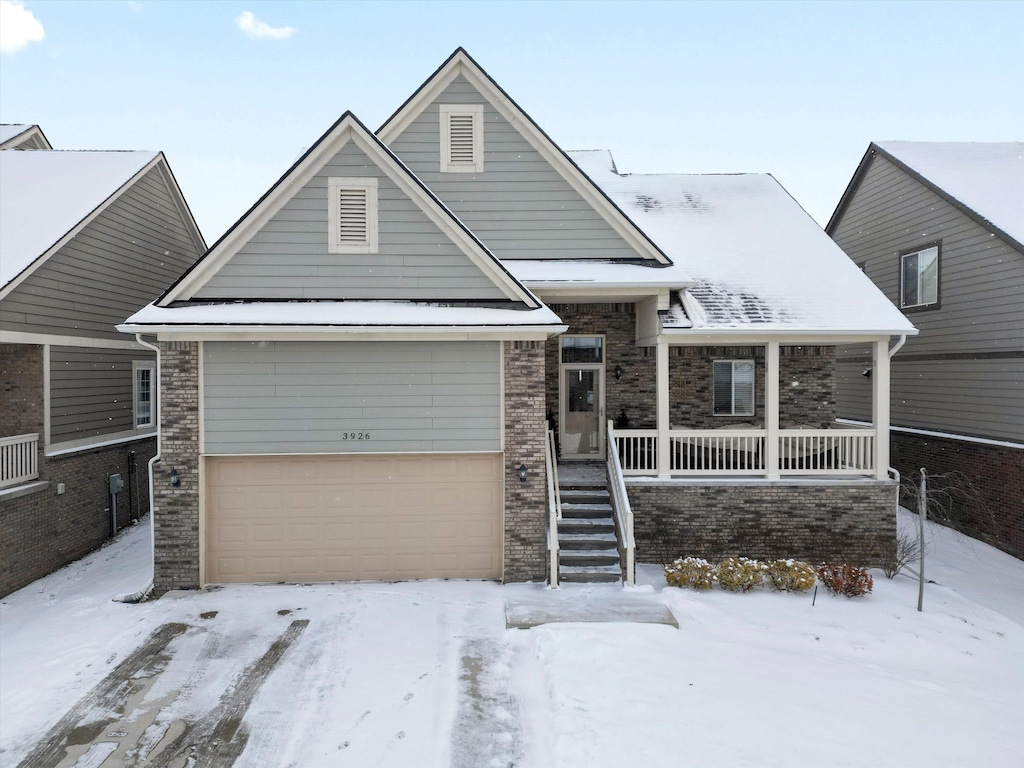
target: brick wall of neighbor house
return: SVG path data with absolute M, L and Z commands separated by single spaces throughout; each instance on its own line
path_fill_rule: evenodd
M 547 556 L 547 496 L 545 454 L 545 411 L 543 382 L 545 369 L 545 347 L 542 341 L 521 341 L 504 343 L 505 433 L 505 463 L 504 582 L 542 581 L 546 580 Z M 519 481 L 518 469 L 522 463 L 528 467 L 526 483 Z
M 678 557 L 697 556 L 713 561 L 730 556 L 746 556 L 760 559 L 795 558 L 815 563 L 825 560 L 848 561 L 861 566 L 874 566 L 883 562 L 886 549 L 894 544 L 896 532 L 895 502 L 897 489 L 894 481 L 823 484 L 803 482 L 736 482 L 706 480 L 699 483 L 628 483 L 628 491 L 635 518 L 638 562 L 667 563 Z
M 955 472 L 962 473 L 969 483 L 953 480 L 960 490 L 952 492 L 948 499 L 949 523 L 958 530 L 1024 560 L 1024 449 L 983 444 L 959 440 L 895 432 L 891 434 L 891 462 L 900 472 L 906 489 L 907 482 L 917 482 L 923 467 L 931 476 Z M 916 510 L 916 500 L 904 494 L 902 505 Z M 946 481 L 935 481 L 934 487 L 942 486 Z M 933 517 L 942 517 L 930 512 Z
M 161 460 L 157 463 L 154 480 L 154 592 L 159 595 L 171 589 L 193 589 L 200 586 L 199 493 L 199 362 L 197 342 L 161 342 Z M 169 474 L 175 468 L 181 481 L 178 487 L 171 486 Z
M 44 451 L 44 347 L 40 345 L 0 345 L 0 436 L 39 433 L 39 482 L 48 483 L 33 492 L 22 495 L 11 493 L 0 501 L 0 596 L 5 595 L 81 557 L 99 546 L 110 537 L 112 525 L 108 476 L 118 472 L 125 479 L 125 487 L 118 499 L 117 527 L 122 528 L 149 510 L 148 462 L 155 452 L 155 437 L 46 458 Z M 57 494 L 59 484 L 64 485 L 64 493 Z

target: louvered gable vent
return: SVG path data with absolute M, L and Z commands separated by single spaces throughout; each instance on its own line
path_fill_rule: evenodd
M 441 172 L 483 172 L 483 105 L 440 105 L 441 131 Z
M 330 251 L 338 253 L 373 253 L 377 251 L 378 212 L 377 207 L 377 178 L 330 178 L 329 183 L 329 201 Z

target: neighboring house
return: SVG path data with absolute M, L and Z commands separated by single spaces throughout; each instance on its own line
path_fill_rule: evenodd
M 117 332 L 115 324 L 163 291 L 207 249 L 162 154 L 154 152 L 52 151 L 37 126 L 0 126 L 0 330 L 0 595 L 7 594 L 88 552 L 149 507 L 147 464 L 156 450 L 156 355 L 152 350 Z M 118 474 L 124 487 L 112 497 L 109 476 Z
M 916 481 L 922 467 L 932 474 L 962 472 L 968 479 L 952 497 L 952 524 L 1020 558 L 1024 553 L 1024 142 L 980 143 L 883 142 L 870 144 L 826 230 L 901 311 L 907 313 L 921 332 L 894 359 L 892 374 L 892 461 L 907 480 Z M 840 416 L 863 422 L 872 420 L 867 400 L 871 365 L 859 349 L 844 349 L 840 362 Z
M 548 462 L 607 461 L 617 489 L 621 465 L 635 520 L 636 551 L 624 498 L 617 501 L 628 580 L 633 556 L 652 562 L 685 554 L 822 557 L 878 561 L 895 538 L 895 486 L 887 474 L 889 337 L 915 331 L 770 176 L 622 176 L 605 153 L 565 154 L 461 48 L 373 135 L 348 113 L 329 129 L 209 252 L 162 297 L 120 325 L 124 332 L 155 335 L 161 348 L 162 456 L 155 486 L 155 589 L 192 588 L 209 582 L 478 577 L 510 581 L 545 580 L 558 566 L 555 495 Z M 834 347 L 851 342 L 870 342 L 880 375 L 873 380 L 879 428 L 835 428 Z M 557 428 L 558 454 L 550 456 L 547 424 Z

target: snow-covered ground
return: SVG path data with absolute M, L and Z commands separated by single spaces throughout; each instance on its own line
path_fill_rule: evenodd
M 140 588 L 150 576 L 148 525 L 142 524 L 88 558 L 19 591 L 0 602 L 0 764 L 15 766 L 60 723 L 95 720 L 105 725 L 81 765 L 95 765 L 135 728 L 135 745 L 116 762 L 127 766 L 192 723 L 198 729 L 227 698 L 249 692 L 239 730 L 244 747 L 237 766 L 537 766 L 709 765 L 724 766 L 1022 766 L 1024 757 L 1024 563 L 946 529 L 930 526 L 925 611 L 916 612 L 917 580 L 905 573 L 890 581 L 876 571 L 874 593 L 858 600 L 806 594 L 699 592 L 665 588 L 659 567 L 643 565 L 634 597 L 668 605 L 680 625 L 561 623 L 524 630 L 505 630 L 505 600 L 533 602 L 548 593 L 543 586 L 461 582 L 232 586 L 133 605 L 111 602 L 111 596 Z M 104 697 L 114 670 L 131 668 L 132 652 L 168 624 L 170 640 L 144 671 L 134 672 L 135 696 L 126 708 Z M 621 599 L 625 591 L 611 587 L 577 587 L 581 597 L 598 606 L 605 594 Z M 276 646 L 281 660 L 263 668 L 257 662 Z

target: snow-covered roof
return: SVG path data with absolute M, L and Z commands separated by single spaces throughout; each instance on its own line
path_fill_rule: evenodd
M 521 309 L 462 306 L 394 301 L 308 301 L 304 302 L 246 302 L 180 305 L 165 308 L 152 304 L 141 309 L 117 328 L 125 333 L 152 333 L 158 330 L 181 331 L 210 331 L 214 327 L 229 327 L 233 330 L 288 331 L 330 328 L 345 330 L 407 331 L 412 330 L 460 330 L 537 328 L 556 333 L 566 328 L 555 313 L 546 307 Z
M 32 126 L 28 124 L 0 124 L 0 144 L 2 144 L 30 129 Z
M 0 287 L 5 286 L 43 255 L 160 154 L 155 152 L 77 151 L 0 151 Z
M 619 175 L 606 152 L 570 152 L 571 157 L 611 198 L 697 284 L 683 292 L 683 305 L 662 315 L 666 331 L 691 331 L 780 333 L 813 331 L 824 334 L 915 334 L 911 324 L 771 176 L 763 174 L 716 175 L 646 174 Z
M 929 181 L 950 196 L 1018 241 L 1024 243 L 1024 142 L 931 142 L 885 141 L 875 145 Z
M 504 264 L 517 278 L 532 290 L 555 289 L 566 287 L 599 287 L 632 290 L 668 288 L 678 289 L 693 284 L 693 279 L 677 266 L 648 265 L 637 263 L 585 260 L 505 260 Z

